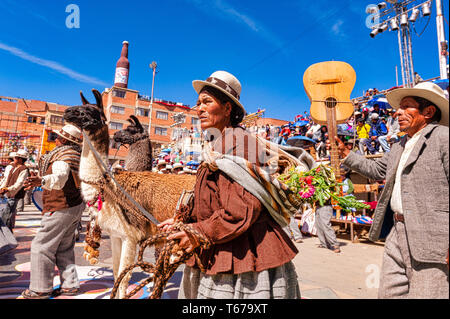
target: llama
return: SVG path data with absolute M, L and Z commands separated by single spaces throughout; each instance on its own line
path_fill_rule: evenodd
M 152 147 L 148 132 L 144 129 L 139 120 L 136 116 L 132 115 L 128 120 L 131 124 L 126 129 L 116 132 L 113 138 L 115 142 L 125 145 L 129 145 L 129 151 L 124 168 L 128 171 L 152 171 Z
M 88 141 L 84 138 L 79 173 L 82 195 L 87 203 L 95 204 L 100 196 L 104 199 L 101 210 L 93 212 L 92 207 L 90 212 L 96 214 L 98 227 L 110 235 L 111 240 L 113 264 L 113 272 L 115 280 L 130 265 L 134 263 L 137 253 L 136 248 L 139 243 L 157 233 L 157 227 L 148 220 L 142 216 L 136 216 L 133 210 L 127 209 L 120 191 L 116 185 L 110 181 L 105 184 L 104 173 L 97 162 L 94 154 L 89 147 Z M 195 176 L 188 176 L 161 175 L 150 172 L 125 172 L 117 172 L 114 176 L 117 181 L 134 199 L 160 222 L 173 217 L 178 200 L 183 191 L 193 189 L 195 182 Z M 69 108 L 65 111 L 64 118 L 67 122 L 78 126 L 88 137 L 104 163 L 108 163 L 109 139 L 108 127 L 103 108 L 102 95 L 96 90 L 92 90 L 96 99 L 96 104 L 90 104 L 81 93 L 83 105 Z M 127 287 L 132 273 L 128 273 L 120 285 L 117 297 L 121 299 L 126 295 Z M 128 202 L 128 207 L 132 205 Z

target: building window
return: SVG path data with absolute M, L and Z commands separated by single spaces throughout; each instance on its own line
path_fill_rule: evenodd
M 53 124 L 59 124 L 63 125 L 64 123 L 64 118 L 60 116 L 52 115 L 51 114 L 50 122 Z
M 124 107 L 116 106 L 112 105 L 114 106 L 111 106 L 111 113 L 120 114 L 125 114 L 125 109 Z
M 143 124 L 141 124 L 144 129 L 144 132 L 148 132 L 149 128 L 149 125 Z
M 157 111 L 156 114 L 156 119 L 167 120 L 168 120 L 168 115 L 170 115 L 166 112 Z
M 113 89 L 113 96 L 123 98 L 125 98 L 126 94 L 126 91 L 119 90 L 115 89 L 114 91 Z
M 28 119 L 28 123 L 37 123 L 37 117 L 29 116 Z
M 168 132 L 167 128 L 155 127 L 155 135 L 167 136 L 167 130 Z
M 137 108 L 136 113 L 137 116 L 141 116 L 148 117 L 149 115 L 149 110 L 147 109 L 141 108 Z
M 45 117 L 41 117 L 40 120 L 40 124 L 45 124 Z
M 192 117 L 191 120 L 191 124 L 194 125 L 198 125 L 200 123 L 198 118 L 196 118 Z
M 122 130 L 123 126 L 123 124 L 121 123 L 114 122 L 110 122 L 109 127 L 112 130 Z

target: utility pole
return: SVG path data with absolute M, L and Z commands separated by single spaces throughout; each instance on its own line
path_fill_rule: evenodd
M 445 38 L 445 34 L 441 0 L 436 0 L 436 22 L 438 42 L 439 61 L 440 73 L 440 79 L 448 79 L 447 64 L 448 44 Z
M 149 113 L 149 137 L 150 137 L 152 132 L 151 128 L 152 120 L 152 114 L 154 98 L 154 92 L 155 78 L 157 71 L 156 72 L 157 67 L 157 63 L 153 61 L 150 65 L 150 67 L 153 71 L 152 89 L 151 93 L 151 97 Z

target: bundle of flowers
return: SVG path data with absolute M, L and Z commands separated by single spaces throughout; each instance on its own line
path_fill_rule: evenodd
M 287 173 L 283 174 L 278 177 L 279 181 L 287 185 L 300 201 L 304 203 L 308 203 L 314 206 L 318 205 L 323 206 L 331 199 L 333 203 L 339 206 L 346 212 L 351 212 L 353 208 L 357 210 L 366 208 L 367 210 L 371 207 L 359 201 L 352 195 L 341 196 L 340 191 L 339 191 L 343 184 L 338 182 L 332 168 L 331 168 L 322 164 L 318 167 L 306 172 L 302 172 L 294 168 L 290 169 Z

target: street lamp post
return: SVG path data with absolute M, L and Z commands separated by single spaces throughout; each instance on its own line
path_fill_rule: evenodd
M 152 120 L 152 114 L 154 98 L 154 92 L 155 78 L 157 71 L 156 72 L 157 67 L 157 63 L 153 61 L 150 65 L 150 67 L 153 71 L 152 89 L 151 93 L 151 97 L 149 113 L 149 136 L 151 136 L 151 132 L 152 132 L 151 128 Z

